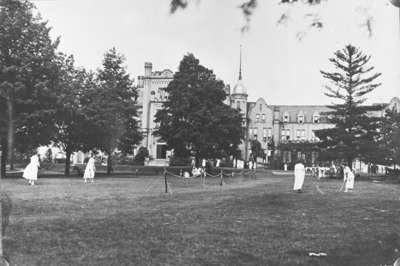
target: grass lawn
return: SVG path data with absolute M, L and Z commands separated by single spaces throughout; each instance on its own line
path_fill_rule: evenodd
M 400 256 L 400 185 L 357 181 L 353 193 L 337 193 L 341 181 L 335 180 L 317 181 L 310 177 L 306 177 L 305 192 L 300 194 L 291 192 L 292 176 L 274 176 L 269 172 L 257 174 L 257 178 L 243 177 L 227 178 L 223 187 L 218 186 L 218 180 L 209 180 L 203 185 L 199 179 L 191 180 L 170 179 L 172 194 L 163 194 L 164 182 L 161 177 L 115 178 L 100 178 L 93 184 L 84 185 L 81 179 L 40 179 L 38 186 L 30 187 L 21 179 L 4 179 L 2 190 L 7 192 L 11 199 L 13 206 L 4 244 L 4 253 L 12 265 L 274 265 L 352 265 L 392 265 L 395 259 Z M 309 257 L 308 252 L 327 252 L 327 257 Z

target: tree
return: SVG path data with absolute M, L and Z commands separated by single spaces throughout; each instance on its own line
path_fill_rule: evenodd
M 368 115 L 368 112 L 380 110 L 383 106 L 374 106 L 362 105 L 366 100 L 365 95 L 377 88 L 381 84 L 373 82 L 381 75 L 380 73 L 370 74 L 374 67 L 368 67 L 367 65 L 371 57 L 363 54 L 359 49 L 351 45 L 347 45 L 344 49 L 336 51 L 333 58 L 330 59 L 337 71 L 332 72 L 321 71 L 322 75 L 332 83 L 334 87 L 326 86 L 327 91 L 325 95 L 341 102 L 328 107 L 333 111 L 325 112 L 328 118 L 328 122 L 334 124 L 336 127 L 316 131 L 316 135 L 320 140 L 319 146 L 322 148 L 321 153 L 321 159 L 329 160 L 338 159 L 343 159 L 351 166 L 354 159 L 368 159 L 368 154 L 373 153 L 376 146 L 377 131 L 379 118 Z
M 259 157 L 263 158 L 265 155 L 264 150 L 262 148 L 261 143 L 257 140 L 251 140 L 250 142 L 251 152 L 253 157 L 256 162 L 258 157 Z
M 396 165 L 400 165 L 400 113 L 396 112 L 396 110 L 387 110 L 385 115 L 380 122 L 379 133 L 379 138 L 378 143 L 377 152 L 373 153 L 371 157 L 371 161 L 378 164 L 388 165 L 392 165 L 396 167 Z
M 141 134 L 138 127 L 136 99 L 137 99 L 137 91 L 124 65 L 125 58 L 121 54 L 117 53 L 116 49 L 112 48 L 105 54 L 102 66 L 97 75 L 98 89 L 92 93 L 96 94 L 92 98 L 92 102 L 87 104 L 85 112 L 93 123 L 96 125 L 96 129 L 93 133 L 97 147 L 105 152 L 108 156 L 108 164 L 107 171 L 109 174 L 112 170 L 112 153 L 118 148 L 124 153 L 133 153 L 134 145 L 138 144 L 142 138 Z
M 56 97 L 54 88 L 57 82 L 58 70 L 55 60 L 56 56 L 55 50 L 58 45 L 58 39 L 53 42 L 49 36 L 50 28 L 41 20 L 40 16 L 33 15 L 34 6 L 26 0 L 1 0 L 0 6 L 0 97 L 6 106 L 6 121 L 10 167 L 13 168 L 15 137 L 17 138 L 18 148 L 22 151 L 27 150 L 38 144 L 47 144 L 54 131 L 54 117 Z
M 230 155 L 236 152 L 237 148 L 241 141 L 242 136 L 241 123 L 242 119 L 240 113 L 224 103 L 226 96 L 224 89 L 224 84 L 221 80 L 217 80 L 212 70 L 200 65 L 199 60 L 195 58 L 193 54 L 187 54 L 180 63 L 179 70 L 175 75 L 173 79 L 165 90 L 169 95 L 168 100 L 163 104 L 163 108 L 157 112 L 155 122 L 160 124 L 159 128 L 155 131 L 155 135 L 159 136 L 167 143 L 167 147 L 174 150 L 174 157 L 186 157 L 193 154 L 197 159 L 202 158 L 213 158 Z
M 70 157 L 74 151 L 87 151 L 95 146 L 95 140 L 93 132 L 96 132 L 94 123 L 89 120 L 85 112 L 85 106 L 91 103 L 96 91 L 96 85 L 94 81 L 94 74 L 86 71 L 85 69 L 77 69 L 74 65 L 74 58 L 71 56 L 60 55 L 60 67 L 61 71 L 59 83 L 56 119 L 56 125 L 57 129 L 54 135 L 53 142 L 57 145 L 62 147 L 66 154 L 65 175 L 69 177 L 70 171 Z

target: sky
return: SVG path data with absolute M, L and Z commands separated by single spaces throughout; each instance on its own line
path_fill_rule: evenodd
M 173 15 L 169 14 L 169 0 L 35 0 L 34 3 L 44 19 L 52 26 L 51 36 L 61 38 L 59 50 L 65 53 L 74 55 L 77 65 L 94 70 L 100 67 L 105 51 L 115 46 L 126 58 L 127 71 L 135 78 L 144 74 L 144 62 L 152 62 L 154 70 L 170 69 L 176 71 L 180 61 L 186 53 L 192 53 L 199 59 L 201 64 L 214 70 L 217 77 L 233 87 L 238 78 L 240 44 L 242 45 L 243 61 L 242 67 L 243 81 L 249 95 L 249 101 L 254 101 L 262 96 L 270 105 L 287 104 L 330 104 L 333 100 L 324 95 L 324 86 L 329 83 L 321 77 L 320 70 L 334 70 L 328 60 L 336 50 L 341 49 L 348 44 L 353 44 L 372 56 L 370 63 L 382 75 L 379 80 L 383 84 L 368 96 L 368 103 L 387 102 L 394 96 L 400 97 L 400 39 L 399 10 L 390 5 L 387 0 L 330 0 L 317 7 L 305 7 L 299 4 L 289 6 L 277 4 L 278 0 L 259 0 L 259 5 L 251 19 L 249 31 L 242 33 L 240 29 L 245 23 L 242 13 L 237 7 L 242 0 L 195 0 L 188 8 Z M 310 18 L 305 15 L 311 13 L 317 13 L 323 21 L 323 29 L 309 29 Z M 372 36 L 369 36 L 365 23 L 367 17 L 371 17 Z M 289 19 L 283 24 L 276 23 L 284 12 Z

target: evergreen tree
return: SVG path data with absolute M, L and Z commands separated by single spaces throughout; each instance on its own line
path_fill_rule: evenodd
M 0 5 L 0 96 L 6 107 L 5 117 L 7 130 L 9 158 L 11 169 L 13 166 L 15 143 L 19 143 L 17 147 L 22 152 L 40 144 L 47 144 L 54 131 L 54 117 L 56 97 L 55 90 L 58 74 L 55 51 L 58 44 L 58 39 L 54 42 L 50 39 L 49 34 L 50 29 L 40 17 L 34 15 L 34 6 L 26 0 L 1 0 Z
M 374 152 L 376 147 L 377 130 L 379 118 L 368 115 L 368 113 L 382 109 L 382 106 L 372 106 L 364 105 L 367 94 L 377 88 L 381 83 L 373 83 L 381 74 L 379 73 L 369 74 L 375 68 L 367 66 L 371 56 L 364 55 L 358 48 L 348 44 L 344 49 L 336 51 L 333 58 L 330 59 L 337 71 L 331 72 L 321 71 L 322 75 L 332 83 L 334 87 L 326 86 L 327 91 L 325 95 L 340 102 L 329 106 L 332 111 L 326 112 L 328 118 L 328 122 L 335 125 L 333 128 L 320 130 L 316 131 L 316 135 L 320 140 L 321 155 L 320 159 L 326 160 L 342 159 L 351 167 L 353 160 L 357 158 L 367 160 L 370 153 Z
M 93 91 L 94 95 L 91 103 L 87 104 L 87 109 L 85 112 L 91 120 L 96 126 L 96 130 L 93 134 L 97 147 L 105 152 L 108 156 L 108 164 L 107 173 L 112 172 L 112 162 L 111 158 L 115 149 L 119 149 L 124 153 L 132 154 L 134 146 L 139 143 L 142 137 L 138 127 L 136 99 L 137 99 L 137 91 L 124 65 L 125 58 L 121 54 L 117 53 L 116 49 L 112 47 L 105 55 L 102 67 L 98 72 L 97 78 L 98 86 L 98 90 Z
M 155 135 L 159 136 L 166 142 L 169 149 L 174 149 L 174 157 L 186 157 L 193 154 L 196 158 L 213 158 L 230 155 L 236 152 L 242 137 L 241 123 L 242 119 L 240 113 L 224 103 L 226 96 L 224 89 L 224 83 L 216 79 L 213 71 L 208 69 L 200 64 L 198 59 L 191 54 L 187 54 L 180 63 L 179 70 L 175 75 L 173 79 L 165 90 L 169 95 L 168 100 L 163 104 L 163 108 L 157 112 L 155 122 L 160 123 L 158 130 L 156 130 Z
M 377 164 L 390 165 L 397 166 L 395 165 L 400 165 L 400 114 L 395 110 L 387 110 L 386 114 L 382 119 L 380 123 L 379 132 L 379 138 L 377 152 L 371 154 L 370 162 L 371 161 Z

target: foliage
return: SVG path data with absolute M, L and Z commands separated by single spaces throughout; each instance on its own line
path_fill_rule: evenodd
M 257 8 L 258 4 L 263 1 L 255 0 L 242 0 L 238 7 L 242 12 L 244 18 L 246 22 L 242 28 L 242 32 L 249 30 L 251 18 Z M 304 15 L 304 20 L 311 18 L 309 25 L 310 28 L 320 29 L 320 28 L 324 27 L 324 22 L 321 18 L 319 14 L 311 10 Z M 319 5 L 328 0 L 275 0 L 276 4 L 283 5 L 292 5 L 297 3 L 312 7 L 312 6 Z M 173 13 L 180 9 L 185 9 L 191 1 L 189 0 L 170 0 L 170 12 Z M 290 18 L 289 12 L 284 12 L 276 23 L 281 24 L 285 24 Z M 365 25 L 367 29 L 370 36 L 372 35 L 372 28 L 371 24 L 373 19 L 371 16 L 367 16 L 365 21 Z M 301 40 L 305 32 L 299 32 L 297 38 Z
M 86 105 L 85 112 L 91 121 L 95 124 L 94 136 L 96 147 L 108 154 L 110 159 L 113 152 L 118 148 L 121 152 L 129 154 L 133 153 L 134 145 L 138 144 L 142 137 L 139 131 L 137 120 L 137 105 L 136 107 L 137 92 L 129 75 L 124 64 L 125 59 L 121 54 L 117 53 L 116 49 L 113 48 L 106 52 L 101 69 L 98 70 L 97 79 L 97 86 L 96 90 L 92 91 L 93 95 L 90 102 Z M 110 172 L 112 163 L 109 159 L 108 163 Z
M 149 152 L 147 148 L 145 147 L 140 147 L 135 157 L 135 162 L 140 163 L 142 165 L 144 165 L 145 159 L 149 157 Z
M 256 159 L 259 157 L 263 158 L 265 155 L 264 150 L 262 148 L 261 143 L 257 140 L 251 140 L 250 143 L 251 155 L 253 156 L 254 160 L 258 160 Z
M 92 101 L 91 97 L 94 97 L 94 93 L 96 86 L 92 72 L 88 72 L 84 69 L 77 69 L 74 64 L 74 58 L 71 56 L 59 55 L 60 72 L 60 76 L 58 94 L 58 106 L 56 114 L 56 122 L 57 130 L 53 138 L 54 144 L 61 146 L 66 153 L 65 175 L 69 176 L 70 162 L 70 157 L 73 152 L 78 151 L 88 151 L 95 147 L 95 124 L 88 119 L 85 106 Z
M 40 17 L 34 15 L 34 6 L 27 1 L 1 0 L 0 6 L 0 100 L 7 106 L 6 115 L 6 121 L 7 133 L 9 137 L 10 163 L 13 164 L 14 136 L 16 136 L 17 150 L 26 151 L 41 144 L 47 144 L 55 130 L 54 115 L 56 108 L 56 88 L 58 76 L 58 69 L 56 61 L 56 49 L 58 45 L 58 39 L 53 42 L 50 38 L 49 33 L 50 29 Z M 0 123 L 4 135 L 4 117 Z
M 377 152 L 371 154 L 371 161 L 379 164 L 390 165 L 400 165 L 400 114 L 394 110 L 387 110 L 385 115 L 380 122 L 380 131 Z
M 224 84 L 221 80 L 217 80 L 212 70 L 200 65 L 199 60 L 195 58 L 193 54 L 187 54 L 180 63 L 179 70 L 174 76 L 174 78 L 165 90 L 169 95 L 168 101 L 163 104 L 163 108 L 157 112 L 155 122 L 161 124 L 155 134 L 159 136 L 166 141 L 168 148 L 174 150 L 174 154 L 178 157 L 187 157 L 192 155 L 198 158 L 214 158 L 227 156 L 236 152 L 237 148 L 241 141 L 242 136 L 241 125 L 242 118 L 239 112 L 224 104 L 226 96 L 224 89 Z
M 321 140 L 319 145 L 322 150 L 321 159 L 329 160 L 338 159 L 344 159 L 351 167 L 351 162 L 356 158 L 362 159 L 368 161 L 369 154 L 375 152 L 378 122 L 379 118 L 369 115 L 368 112 L 378 111 L 382 109 L 382 106 L 374 106 L 362 105 L 366 100 L 365 95 L 372 91 L 381 84 L 373 82 L 381 75 L 380 73 L 368 74 L 375 68 L 367 66 L 371 56 L 364 55 L 358 48 L 348 44 L 344 49 L 338 50 L 330 60 L 336 68 L 336 71 L 330 72 L 321 71 L 322 75 L 332 83 L 334 87 L 326 86 L 327 91 L 325 95 L 340 102 L 329 106 L 332 111 L 326 112 L 328 122 L 335 125 L 333 128 L 320 130 L 316 131 L 316 136 Z

